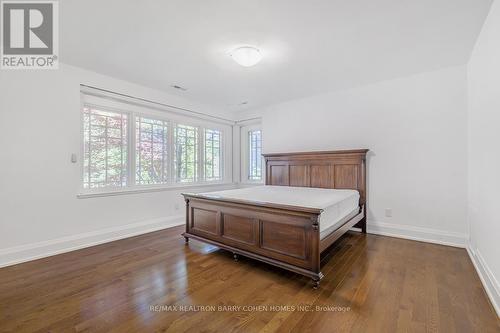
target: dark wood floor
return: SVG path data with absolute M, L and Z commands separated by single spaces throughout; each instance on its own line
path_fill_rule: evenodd
M 386 237 L 349 233 L 339 240 L 323 261 L 325 277 L 319 290 L 312 290 L 309 279 L 248 259 L 234 262 L 231 253 L 194 241 L 185 247 L 180 227 L 102 245 L 6 268 L 0 269 L 0 332 L 146 332 L 158 331 L 185 332 L 290 332 L 418 332 L 422 331 L 459 332 L 500 332 L 499 320 L 488 301 L 466 250 Z M 249 306 L 239 311 L 177 311 L 173 308 L 157 308 L 158 312 L 150 308 L 155 305 L 193 305 L 214 306 Z

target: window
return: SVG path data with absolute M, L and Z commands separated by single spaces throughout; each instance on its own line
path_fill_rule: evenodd
M 217 130 L 205 129 L 204 138 L 204 175 L 206 181 L 214 181 L 222 179 L 221 160 L 221 132 Z
M 212 121 L 161 110 L 116 99 L 82 93 L 82 166 L 80 197 L 100 195 L 110 192 L 142 191 L 172 186 L 181 186 L 223 182 L 231 177 L 231 173 L 224 168 L 225 148 L 231 157 L 231 146 L 227 146 L 223 140 L 232 140 L 231 134 L 227 138 L 224 133 L 231 133 L 231 125 L 216 121 Z
M 181 182 L 194 182 L 197 180 L 198 142 L 198 128 L 179 124 L 175 129 L 175 163 L 176 181 Z
M 252 181 L 261 180 L 262 178 L 262 142 L 261 129 L 248 131 L 248 148 L 249 156 L 248 163 L 249 161 L 248 170 L 248 179 Z
M 127 115 L 123 113 L 107 111 L 85 106 L 83 111 L 84 159 L 83 187 L 88 189 L 114 186 L 115 187 L 122 187 L 127 185 L 127 137 L 128 119 Z
M 168 122 L 144 117 L 136 117 L 136 125 L 135 129 L 136 135 L 136 183 L 141 185 L 148 184 L 163 184 L 168 182 L 169 173 L 168 170 Z
M 265 177 L 265 168 L 263 167 L 262 148 L 262 128 L 260 122 L 252 121 L 242 125 L 240 129 L 240 148 L 241 156 L 240 154 L 241 166 L 241 176 L 240 180 L 243 182 L 254 183 L 262 183 Z

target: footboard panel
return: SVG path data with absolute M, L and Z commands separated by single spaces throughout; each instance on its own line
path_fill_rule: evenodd
M 185 195 L 186 203 L 186 232 L 184 236 L 207 241 L 237 253 L 272 263 L 272 264 L 281 263 L 283 267 L 317 279 L 320 275 L 320 263 L 318 219 L 320 211 L 315 212 L 276 208 L 212 200 Z

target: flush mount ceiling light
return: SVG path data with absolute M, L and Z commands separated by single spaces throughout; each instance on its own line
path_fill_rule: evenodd
M 255 65 L 262 60 L 262 56 L 260 52 L 257 48 L 250 46 L 240 47 L 235 49 L 231 52 L 231 56 L 234 60 L 236 62 L 240 65 L 246 67 L 250 67 Z

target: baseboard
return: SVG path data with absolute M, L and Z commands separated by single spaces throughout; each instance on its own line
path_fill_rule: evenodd
M 8 248 L 0 249 L 0 267 L 4 267 L 55 255 L 80 249 L 112 241 L 126 238 L 183 224 L 184 222 L 184 215 L 170 217 L 151 219 L 122 226 L 114 227 L 60 238 L 56 239 Z
M 394 237 L 418 241 L 433 243 L 443 245 L 465 248 L 468 241 L 468 235 L 463 234 L 434 229 L 403 225 L 399 225 L 379 222 L 375 222 L 368 220 L 367 227 L 367 231 L 368 233 Z
M 466 248 L 470 258 L 479 276 L 488 297 L 490 301 L 498 316 L 500 317 L 500 284 L 491 271 L 480 253 L 477 249 L 474 250 L 470 244 Z

